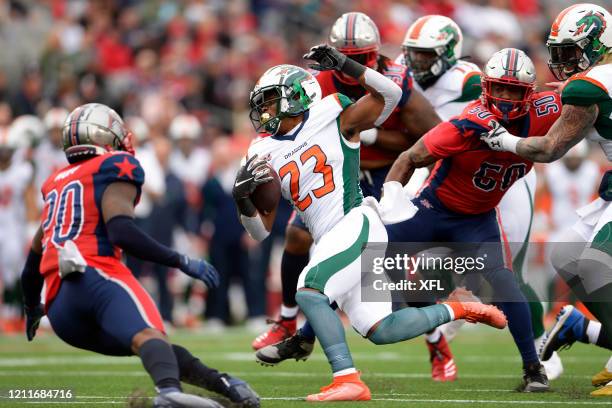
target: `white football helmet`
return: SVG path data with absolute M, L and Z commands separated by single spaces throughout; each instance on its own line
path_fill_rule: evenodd
M 344 14 L 336 20 L 331 29 L 328 40 L 329 44 L 345 55 L 367 67 L 375 69 L 377 62 L 381 43 L 379 31 L 376 25 L 370 17 L 363 13 L 359 12 L 349 12 Z M 340 81 L 350 85 L 358 85 L 358 81 L 353 78 L 342 73 L 334 70 L 333 73 Z
M 262 133 L 276 134 L 283 118 L 297 116 L 307 111 L 312 104 L 321 99 L 322 91 L 317 81 L 311 73 L 297 66 L 284 64 L 270 68 L 260 77 L 250 95 L 250 119 L 256 131 Z M 276 107 L 274 117 L 264 109 L 274 102 Z
M 46 130 L 44 124 L 37 116 L 31 115 L 23 115 L 16 118 L 11 124 L 8 131 L 8 139 L 7 143 L 15 148 L 36 147 L 45 136 Z
M 78 107 L 72 111 L 65 121 L 62 132 L 63 149 L 70 164 L 88 158 L 106 153 L 110 151 L 125 150 L 124 141 L 128 133 L 122 118 L 112 109 L 105 105 L 97 103 L 89 103 Z
M 553 22 L 547 44 L 550 56 L 548 64 L 551 71 L 557 79 L 562 81 L 577 73 L 581 72 L 596 64 L 606 54 L 612 52 L 612 27 L 607 26 L 612 23 L 612 17 L 606 9 L 594 4 L 575 4 L 563 10 Z
M 462 50 L 463 36 L 460 28 L 452 19 L 439 15 L 427 15 L 416 20 L 408 29 L 402 44 L 402 48 L 406 65 L 412 69 L 415 79 L 422 87 L 427 87 L 434 83 L 437 79 L 456 63 L 461 56 Z
M 172 121 L 169 128 L 169 133 L 172 140 L 189 139 L 193 140 L 197 140 L 200 136 L 202 132 L 202 127 L 198 118 L 192 115 L 186 114 L 182 114 L 175 117 Z
M 56 129 L 61 129 L 69 113 L 67 110 L 61 107 L 56 107 L 49 109 L 44 117 L 44 124 L 47 130 Z
M 536 84 L 536 76 L 535 67 L 532 61 L 523 51 L 513 48 L 505 48 L 495 53 L 485 65 L 481 81 L 482 85 L 481 101 L 490 112 L 505 122 L 515 119 L 526 114 L 530 107 L 530 103 Z M 509 99 L 493 95 L 493 88 L 495 84 L 520 90 L 520 99 Z

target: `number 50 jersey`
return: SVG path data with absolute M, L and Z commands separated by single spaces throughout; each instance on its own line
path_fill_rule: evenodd
M 42 187 L 44 206 L 42 214 L 43 244 L 43 255 L 41 265 L 41 273 L 45 278 L 47 289 L 46 302 L 48 306 L 59 290 L 60 283 L 59 270 L 59 249 L 69 241 L 73 241 L 88 266 L 101 269 L 108 275 L 117 277 L 132 272 L 120 261 L 121 251 L 110 243 L 103 220 L 101 204 L 103 193 L 109 185 L 115 182 L 126 182 L 136 185 L 139 197 L 144 178 L 144 171 L 135 157 L 125 152 L 112 152 L 69 165 L 53 173 L 44 183 Z
M 432 156 L 439 159 L 425 186 L 431 189 L 445 206 L 452 211 L 465 214 L 479 214 L 489 211 L 497 206 L 505 193 L 513 183 L 528 173 L 532 166 L 532 162 L 510 152 L 499 152 L 490 150 L 486 144 L 480 140 L 480 135 L 489 131 L 491 120 L 499 120 L 478 100 L 469 104 L 460 115 L 438 125 L 423 136 L 423 142 Z M 539 92 L 533 94 L 530 108 L 528 113 L 505 126 L 511 134 L 522 137 L 545 135 L 561 113 L 561 104 L 559 95 L 553 92 Z
M 350 143 L 340 132 L 340 113 L 352 103 L 346 96 L 338 93 L 328 96 L 312 105 L 304 114 L 303 121 L 286 135 L 262 136 L 254 140 L 248 151 L 248 158 L 257 153 L 260 157 L 269 157 L 270 163 L 281 179 L 281 189 L 283 197 L 291 202 L 311 233 L 316 242 L 353 208 L 360 205 L 363 199 L 359 183 L 359 143 Z

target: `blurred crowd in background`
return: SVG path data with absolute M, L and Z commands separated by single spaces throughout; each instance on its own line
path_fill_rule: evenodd
M 16 302 L 20 295 L 16 284 L 31 234 L 40 216 L 40 186 L 50 172 L 66 164 L 61 148 L 60 134 L 64 116 L 78 105 L 90 102 L 106 103 L 123 116 L 137 138 L 137 155 L 147 173 L 143 197 L 137 209 L 138 223 L 158 240 L 196 256 L 208 256 L 223 276 L 221 288 L 211 292 L 174 271 L 129 259 L 128 263 L 156 297 L 165 320 L 179 326 L 198 326 L 203 315 L 209 328 L 222 329 L 225 325 L 244 322 L 258 332 L 280 302 L 279 267 L 284 228 L 291 209 L 284 204 L 271 238 L 260 246 L 251 241 L 238 222 L 231 196 L 231 188 L 239 162 L 254 134 L 248 115 L 248 95 L 258 77 L 269 67 L 283 62 L 305 66 L 301 57 L 314 44 L 325 42 L 330 26 L 344 11 L 364 11 L 378 24 L 383 44 L 381 52 L 395 60 L 407 27 L 419 16 L 438 13 L 455 19 L 465 35 L 463 56 L 481 66 L 496 50 L 509 46 L 524 49 L 536 65 L 540 88 L 553 79 L 546 64 L 548 57 L 545 42 L 552 19 L 572 1 L 562 0 L 209 0 L 162 1 L 158 0 L 0 0 L 0 143 L 15 120 L 41 120 L 40 134 L 19 152 L 0 159 L 0 284 L 4 290 L 0 332 L 12 332 L 19 312 Z M 573 151 L 573 157 L 549 166 L 539 166 L 539 183 L 532 241 L 545 242 L 573 219 L 573 209 L 589 202 L 599 181 L 599 172 L 608 163 L 588 148 Z M 573 173 L 585 170 L 594 173 L 592 186 L 577 185 L 555 190 L 554 182 L 557 172 Z M 530 274 L 552 277 L 544 262 L 545 251 L 533 250 Z M 19 163 L 25 186 L 17 191 L 7 191 L 4 181 Z M 610 9 L 611 1 L 594 1 Z M 546 290 L 549 279 L 544 279 L 541 290 Z

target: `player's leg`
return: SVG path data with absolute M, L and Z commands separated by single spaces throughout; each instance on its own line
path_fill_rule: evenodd
M 331 367 L 334 379 L 331 385 L 322 389 L 321 393 L 308 396 L 308 400 L 317 401 L 344 400 L 367 400 L 371 398 L 369 389 L 360 379 L 354 364 L 347 344 L 343 325 L 337 313 L 332 309 L 331 304 L 361 282 L 361 253 L 365 244 L 369 242 L 386 242 L 386 233 L 376 213 L 371 208 L 359 207 L 352 210 L 333 228 L 322 237 L 312 254 L 311 260 L 300 276 L 296 298 L 298 304 L 312 326 Z M 376 218 L 380 225 L 370 222 Z
M 296 300 L 297 285 L 299 276 L 308 263 L 309 259 L 309 251 L 313 241 L 311 236 L 298 214 L 294 211 L 287 225 L 285 240 L 285 246 L 282 257 L 281 266 L 282 301 L 280 319 L 274 322 L 273 326 L 268 330 L 255 338 L 252 344 L 253 349 L 258 350 L 269 345 L 277 343 L 294 335 L 296 331 L 296 320 L 299 309 Z

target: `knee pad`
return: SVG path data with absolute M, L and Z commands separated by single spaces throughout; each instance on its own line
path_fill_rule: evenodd
M 296 301 L 300 307 L 300 308 L 304 309 L 306 307 L 314 305 L 329 305 L 329 301 L 328 297 L 321 293 L 317 291 L 307 290 L 299 290 L 296 295 Z
M 311 246 L 313 242 L 312 237 L 309 232 L 296 226 L 288 225 L 286 229 L 285 244 L 285 250 L 290 253 L 294 255 L 308 255 Z

